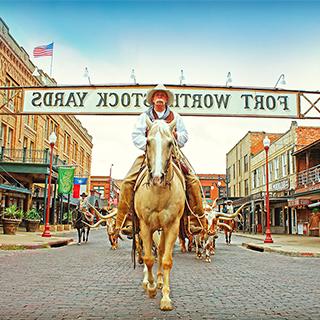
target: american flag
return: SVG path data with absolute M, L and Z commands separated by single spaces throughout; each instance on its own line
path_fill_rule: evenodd
M 41 46 L 39 46 L 34 48 L 33 53 L 34 58 L 45 56 L 52 56 L 53 54 L 53 43 L 50 44 Z

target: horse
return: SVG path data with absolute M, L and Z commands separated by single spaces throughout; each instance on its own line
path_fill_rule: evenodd
M 76 209 L 73 213 L 74 218 L 73 220 L 73 224 L 76 229 L 77 229 L 78 233 L 78 245 L 82 244 L 81 243 L 81 236 L 83 242 L 87 242 L 88 240 L 90 229 L 90 224 L 93 220 L 93 216 L 89 216 L 87 213 L 82 211 L 78 209 Z
M 142 240 L 144 253 L 143 258 L 147 274 L 142 284 L 151 299 L 157 295 L 157 288 L 162 290 L 162 297 L 160 301 L 160 309 L 166 311 L 172 310 L 173 308 L 170 296 L 169 278 L 173 263 L 172 257 L 174 245 L 179 233 L 179 223 L 184 211 L 185 199 L 185 183 L 178 168 L 173 164 L 172 158 L 178 147 L 172 132 L 175 125 L 175 120 L 168 124 L 163 120 L 156 120 L 152 123 L 147 117 L 147 125 L 148 131 L 146 149 L 146 172 L 140 183 L 135 189 L 134 206 L 135 212 L 139 220 L 140 236 Z M 157 282 L 156 282 L 152 271 L 155 259 L 152 253 L 153 240 L 151 235 L 158 230 L 162 230 L 158 250 L 158 261 Z

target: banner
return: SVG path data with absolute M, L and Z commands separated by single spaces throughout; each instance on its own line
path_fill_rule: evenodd
M 61 167 L 59 168 L 58 169 L 58 193 L 65 194 L 70 194 L 72 193 L 74 174 L 75 168 L 69 167 Z
M 178 113 L 182 115 L 215 116 L 279 117 L 292 118 L 297 118 L 298 112 L 298 92 L 287 90 L 279 90 L 252 88 L 229 88 L 221 87 L 181 86 L 166 85 L 174 93 L 174 101 L 170 108 Z M 22 114 L 109 114 L 120 115 L 139 114 L 148 109 L 149 105 L 146 101 L 146 94 L 153 86 L 146 85 L 128 86 L 122 86 L 101 87 L 56 87 L 33 89 L 26 88 L 24 92 L 23 107 Z

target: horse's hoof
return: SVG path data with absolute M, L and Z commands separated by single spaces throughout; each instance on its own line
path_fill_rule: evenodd
M 153 289 L 149 284 L 148 287 L 148 292 L 149 298 L 155 298 L 157 294 L 157 288 L 155 284 L 154 285 Z
M 76 244 L 81 245 L 81 243 L 79 242 Z
M 173 307 L 170 299 L 166 299 L 162 298 L 160 304 L 160 309 L 163 311 L 169 311 L 173 310 Z
M 149 282 L 144 282 L 143 281 L 142 286 L 145 291 L 147 291 L 148 283 Z
M 210 258 L 206 258 L 205 261 L 206 262 L 211 263 L 211 259 Z
M 181 248 L 181 252 L 184 253 L 186 253 L 186 248 Z

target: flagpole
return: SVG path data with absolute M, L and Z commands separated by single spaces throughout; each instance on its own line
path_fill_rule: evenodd
M 50 77 L 52 77 L 52 73 L 53 59 L 53 54 L 54 50 L 52 50 L 51 60 L 50 71 Z M 52 49 L 54 46 L 54 42 L 51 43 L 53 44 Z

